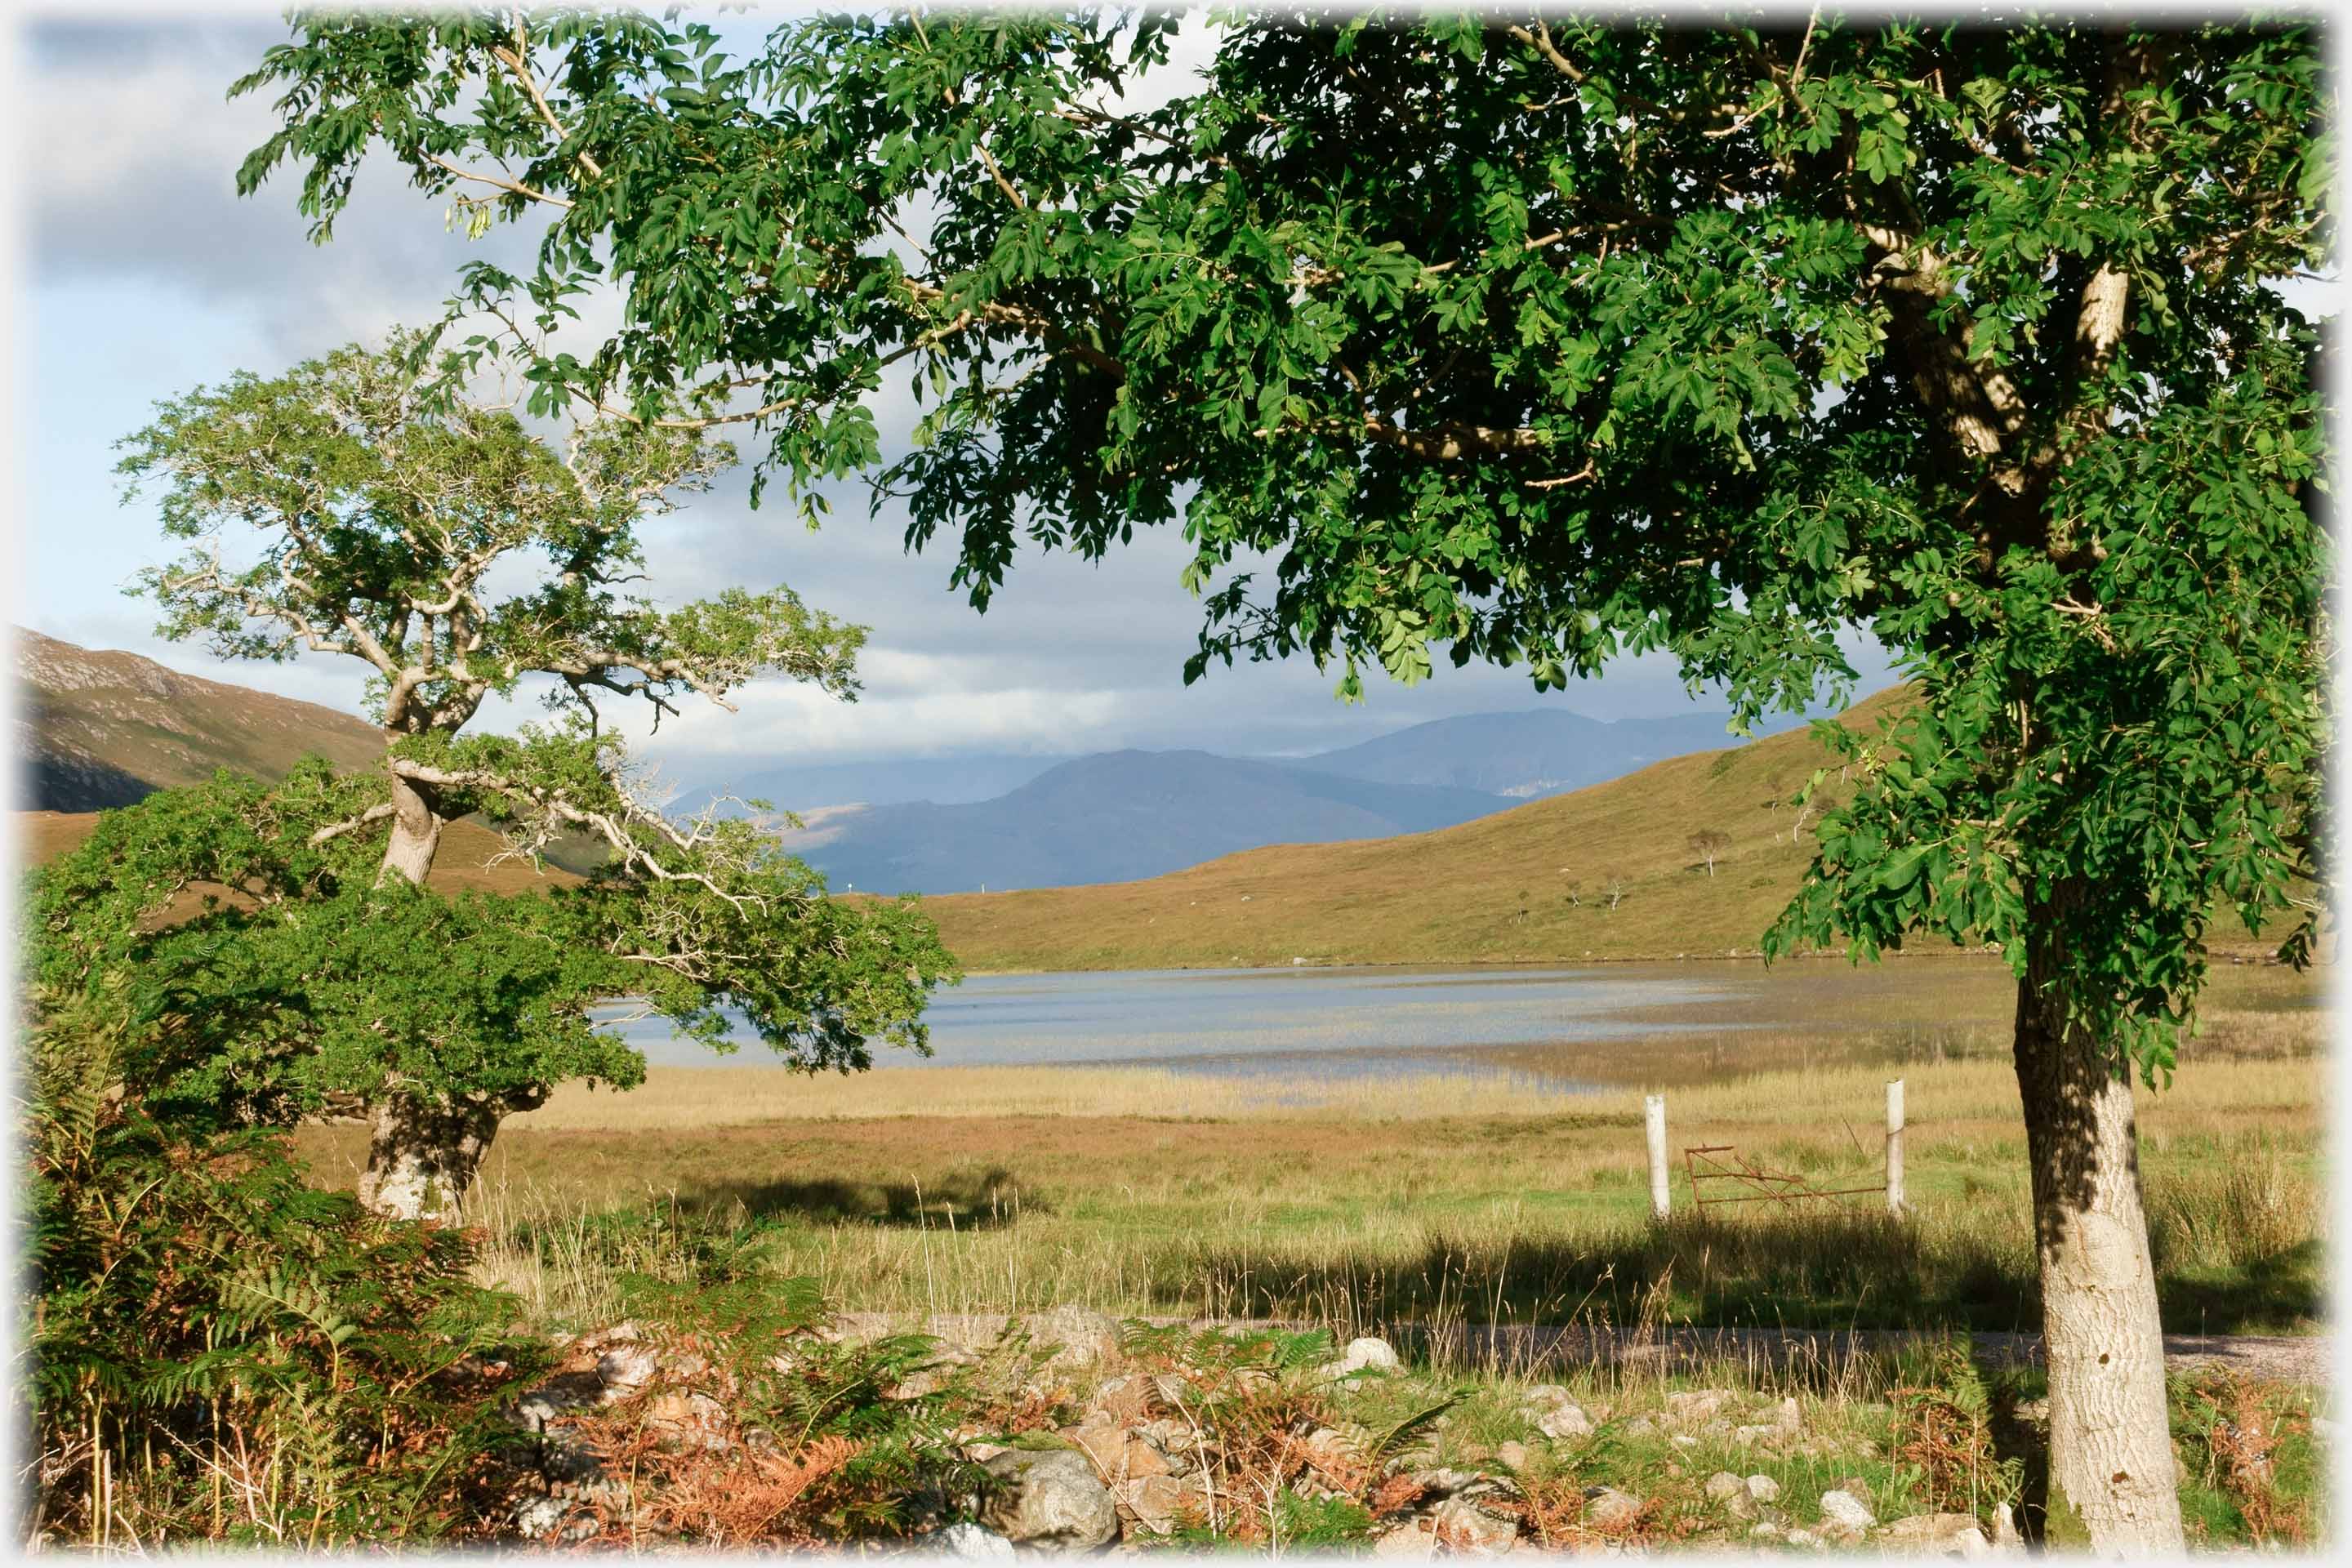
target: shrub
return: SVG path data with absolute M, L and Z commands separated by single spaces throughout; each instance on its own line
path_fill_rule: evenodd
M 117 987 L 54 1012 L 37 1004 L 21 1133 L 29 1194 L 17 1381 L 29 1390 L 36 1451 L 30 1533 L 36 1541 L 142 1545 L 197 1537 L 304 1547 L 366 1539 L 430 1539 L 467 1531 L 478 1520 L 502 1434 L 491 1396 L 503 1382 L 535 1369 L 536 1352 L 511 1342 L 515 1302 L 467 1281 L 472 1239 L 464 1234 L 369 1218 L 348 1195 L 311 1190 L 274 1131 L 194 1126 L 157 1111 L 127 1066 L 130 1041 L 170 1023 L 132 1017 Z

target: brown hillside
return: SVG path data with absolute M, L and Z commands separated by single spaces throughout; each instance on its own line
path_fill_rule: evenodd
M 28 768 L 28 805 L 68 814 L 127 804 L 154 790 L 200 782 L 222 767 L 276 780 L 305 753 L 320 752 L 345 769 L 367 763 L 382 754 L 383 738 L 375 728 L 347 713 L 229 684 L 180 674 L 135 654 L 85 649 L 23 628 L 13 628 L 19 689 L 18 756 Z
M 1142 882 L 924 899 L 950 949 L 973 969 L 1184 967 L 1336 963 L 1509 963 L 1750 953 L 1797 884 L 1811 847 L 1786 801 L 1831 755 L 1804 730 L 1733 748 L 1675 758 L 1612 782 L 1441 830 L 1390 839 L 1266 847 Z M 1898 689 L 1856 705 L 1843 721 L 1866 730 L 1907 695 Z M 1730 837 L 1710 877 L 1689 838 L 1705 828 Z M 1609 909 L 1612 879 L 1622 888 L 1618 908 Z M 1824 797 L 1844 798 L 1833 773 Z
M 494 831 L 469 818 L 448 823 L 427 885 L 445 894 L 477 889 L 502 895 L 542 889 L 551 886 L 576 884 L 582 879 L 551 864 L 536 872 L 527 861 L 518 858 L 489 865 L 505 845 Z M 28 811 L 15 814 L 23 865 L 39 866 L 79 845 L 94 828 L 99 814 Z

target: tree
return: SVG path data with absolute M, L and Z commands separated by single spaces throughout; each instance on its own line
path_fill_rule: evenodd
M 1207 613 L 1187 676 L 1240 656 L 1328 661 L 1351 696 L 1367 664 L 1417 680 L 1435 657 L 1525 663 L 1547 689 L 1625 651 L 1669 649 L 1690 681 L 1723 681 L 1741 719 L 1849 689 L 1839 632 L 1863 626 L 1898 654 L 1925 702 L 1850 744 L 1857 793 L 1822 819 L 1808 879 L 1768 947 L 1843 936 L 1859 955 L 1926 933 L 2000 945 L 2019 982 L 2018 1042 L 2053 1385 L 2052 1526 L 2114 1551 L 2178 1548 L 2156 1304 L 2133 1148 L 2132 1079 L 2164 1080 L 2197 1001 L 2207 924 L 2228 909 L 2260 929 L 2312 864 L 2325 718 L 2317 337 L 2278 285 L 2327 258 L 2321 48 L 2309 26 L 1807 21 L 1757 27 L 1555 20 L 1236 18 L 1205 82 L 1148 111 L 1119 100 L 1164 55 L 1172 20 L 1081 15 L 858 16 L 788 24 L 740 60 L 709 29 L 633 17 L 304 18 L 238 89 L 277 91 L 280 128 L 239 173 L 245 190 L 290 161 L 324 238 L 365 151 L 383 148 L 477 222 L 544 225 L 530 276 L 468 267 L 452 310 L 499 313 L 461 348 L 529 364 L 537 396 L 748 422 L 766 441 L 758 461 L 814 509 L 824 481 L 865 469 L 908 510 L 910 545 L 956 538 L 954 577 L 983 608 L 1023 543 L 1093 554 L 1181 518 Z M 883 464 L 865 398 L 898 374 L 932 400 L 911 450 Z M 621 325 L 579 356 L 544 342 L 572 289 L 618 290 Z M 1250 550 L 1274 557 L 1268 582 L 1230 570 Z
M 226 1120 L 290 1120 L 352 1095 L 367 1102 L 373 1133 L 359 1195 L 373 1210 L 408 1217 L 455 1213 L 504 1115 L 541 1104 L 552 1084 L 578 1078 L 624 1088 L 642 1079 L 642 1058 L 591 1024 L 590 1008 L 624 995 L 722 1048 L 733 1008 L 795 1067 L 862 1068 L 872 1036 L 924 1049 L 923 1000 L 953 969 L 929 922 L 908 905 L 843 904 L 751 822 L 716 814 L 673 822 L 648 802 L 616 739 L 600 729 L 594 694 L 645 700 L 660 718 L 686 690 L 723 705 L 752 678 L 783 674 L 848 698 L 861 631 L 809 610 L 782 587 L 660 610 L 625 591 L 642 563 L 639 522 L 702 482 L 728 456 L 695 433 L 623 420 L 578 424 L 559 453 L 503 410 L 423 394 L 437 366 L 407 340 L 381 353 L 349 348 L 269 379 L 247 374 L 160 406 L 156 422 L 124 440 L 123 471 L 159 489 L 164 530 L 198 546 L 138 584 L 163 605 L 164 636 L 205 637 L 223 657 L 276 659 L 308 651 L 343 654 L 373 667 L 369 700 L 388 742 L 381 773 L 341 780 L 315 758 L 274 789 L 228 775 L 117 812 L 36 884 L 36 973 L 62 996 L 135 974 L 142 1016 L 182 1043 L 142 1076 Z M 423 888 L 446 821 L 476 812 L 503 826 L 513 855 L 535 858 L 558 834 L 586 834 L 605 857 L 585 885 L 537 897 L 441 899 Z M 558 723 L 508 735 L 461 736 L 488 697 L 548 676 Z M 214 890 L 194 920 L 157 928 L 174 900 L 198 885 Z M 250 563 L 225 560 L 222 533 L 250 534 Z
M 1728 848 L 1731 841 L 1728 835 L 1717 829 L 1706 828 L 1692 834 L 1687 840 L 1687 846 L 1704 859 L 1710 879 L 1715 873 L 1716 860 L 1720 854 Z

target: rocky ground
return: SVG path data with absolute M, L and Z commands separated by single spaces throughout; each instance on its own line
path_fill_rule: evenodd
M 780 1406 L 762 1368 L 788 1383 L 805 1359 L 853 1355 L 860 1343 L 902 1347 L 877 1323 L 831 1323 L 751 1365 L 736 1346 L 626 1323 L 569 1342 L 561 1369 L 508 1406 L 534 1441 L 507 1505 L 514 1534 L 551 1544 L 835 1544 L 835 1519 L 857 1519 L 857 1487 L 887 1489 L 894 1525 L 870 1542 L 969 1559 L 1036 1552 L 1129 1552 L 1184 1544 L 1366 1551 L 1380 1556 L 1840 1548 L 1972 1558 L 2023 1551 L 1996 1479 L 1968 1490 L 1926 1479 L 1889 1405 L 1848 1398 L 1622 1381 L 1599 1393 L 1523 1380 L 1445 1377 L 1407 1367 L 1387 1342 L 1170 1328 L 1141 1333 L 1088 1311 L 1066 1309 L 1011 1324 L 977 1344 L 942 1337 L 842 1398 L 871 1401 L 871 1436 L 853 1423 L 814 1441 Z M 1992 1459 L 1940 1427 L 1937 1441 L 1972 1467 Z M 858 1467 L 886 1457 L 901 1468 L 858 1482 Z

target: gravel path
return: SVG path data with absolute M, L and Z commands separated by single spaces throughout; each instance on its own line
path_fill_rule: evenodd
M 1408 1330 L 1399 1331 L 1400 1348 L 1449 1366 L 1488 1367 L 1511 1374 L 1553 1373 L 1594 1365 L 1680 1367 L 1730 1362 L 1784 1371 L 1794 1365 L 1832 1371 L 1841 1361 L 1899 1351 L 1906 1343 L 1932 1338 L 1899 1331 L 1832 1331 L 1684 1328 L 1659 1333 L 1514 1325 L 1453 1329 L 1433 1337 Z M 2331 1384 L 2332 1336 L 2210 1335 L 2166 1335 L 2167 1363 L 2176 1370 L 2200 1364 L 2219 1364 L 2257 1378 L 2322 1387 Z M 836 1321 L 845 1337 L 862 1338 L 915 1328 L 975 1349 L 1003 1334 L 1009 1320 L 1002 1314 L 939 1315 L 919 1323 L 907 1316 L 846 1312 Z M 2042 1362 L 2041 1335 L 1979 1332 L 1971 1340 L 1979 1359 L 1996 1364 Z M 1094 1313 L 1064 1310 L 1030 1318 L 1031 1331 L 1042 1340 L 1067 1338 L 1066 1327 L 1105 1323 Z M 1236 1329 L 1297 1329 L 1307 1325 L 1295 1321 L 1150 1318 L 1151 1324 Z

